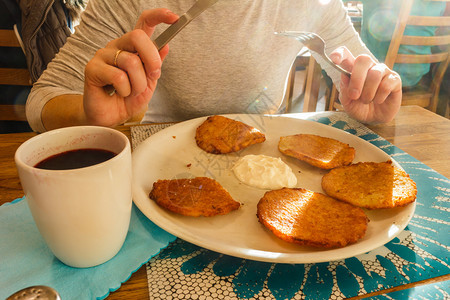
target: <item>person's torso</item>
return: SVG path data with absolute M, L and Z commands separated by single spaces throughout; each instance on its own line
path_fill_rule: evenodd
M 264 1 L 238 0 L 229 0 L 217 2 L 192 22 L 170 42 L 170 52 L 163 64 L 162 75 L 158 83 L 157 91 L 149 105 L 149 110 L 145 121 L 155 121 L 182 120 L 205 115 L 225 113 L 273 113 L 278 110 L 283 98 L 286 78 L 292 62 L 302 46 L 297 41 L 274 35 L 275 31 L 288 30 L 305 30 L 305 1 L 268 0 Z M 195 1 L 171 1 L 172 5 L 167 7 L 176 13 L 183 14 Z M 155 37 L 168 26 L 158 26 L 154 35 Z M 156 1 L 155 8 L 158 4 L 167 6 L 167 1 Z

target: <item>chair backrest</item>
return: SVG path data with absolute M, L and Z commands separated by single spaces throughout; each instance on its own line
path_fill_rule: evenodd
M 8 85 L 31 86 L 32 83 L 28 69 L 24 68 L 0 68 L 0 85 Z M 26 121 L 25 109 L 25 105 L 13 104 L 0 104 L 0 120 L 9 121 Z M 6 29 L 2 29 L 0 32 L 0 47 L 22 48 L 19 41 L 14 30 Z
M 362 1 L 355 1 L 343 0 L 345 7 L 355 29 L 358 33 L 361 33 L 362 18 L 363 10 L 363 5 Z
M 450 57 L 450 33 L 448 30 L 450 28 L 450 17 L 447 10 L 443 16 L 418 16 L 410 14 L 414 0 L 402 0 L 402 2 L 397 22 L 387 54 L 385 63 L 389 68 L 393 68 L 395 64 L 433 64 L 433 73 L 431 83 L 426 91 L 416 91 L 409 93 L 404 89 L 402 105 L 417 105 L 425 107 L 435 113 L 439 99 L 439 92 L 441 83 L 449 63 Z M 405 35 L 405 26 L 432 26 L 437 28 L 437 32 L 444 32 L 444 35 L 424 36 Z M 402 54 L 398 52 L 401 45 L 427 46 L 431 46 L 433 50 L 431 54 Z M 425 0 L 431 2 L 447 2 L 447 6 L 450 4 L 450 0 Z

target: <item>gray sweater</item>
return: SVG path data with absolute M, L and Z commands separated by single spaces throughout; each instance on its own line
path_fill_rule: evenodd
M 221 0 L 198 17 L 170 42 L 170 52 L 163 64 L 161 77 L 156 90 L 150 102 L 143 122 L 158 122 L 181 121 L 205 115 L 231 113 L 276 113 L 279 109 L 284 95 L 286 80 L 291 64 L 303 46 L 296 40 L 274 35 L 275 31 L 292 30 L 316 32 L 327 41 L 327 53 L 344 44 L 355 55 L 369 52 L 356 34 L 340 0 Z M 164 7 L 182 15 L 196 0 L 90 0 L 80 24 L 35 85 L 27 101 L 27 117 L 32 128 L 37 132 L 45 131 L 40 115 L 44 104 L 55 96 L 66 94 L 83 94 L 84 67 L 97 50 L 105 46 L 107 42 L 132 30 L 141 12 L 146 9 Z M 339 74 L 317 58 L 322 67 L 339 87 Z M 168 25 L 162 24 L 157 27 L 153 38 L 165 29 Z

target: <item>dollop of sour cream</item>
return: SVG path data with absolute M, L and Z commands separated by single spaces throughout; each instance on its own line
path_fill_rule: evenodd
M 248 155 L 239 159 L 235 164 L 232 169 L 236 177 L 242 182 L 246 184 L 257 188 L 274 190 L 286 187 L 290 188 L 295 187 L 297 183 L 297 179 L 292 170 L 292 169 L 279 158 L 272 157 L 264 155 Z

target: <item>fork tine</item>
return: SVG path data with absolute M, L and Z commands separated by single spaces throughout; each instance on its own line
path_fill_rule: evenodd
M 275 32 L 275 34 L 280 35 L 291 37 L 292 37 L 298 40 L 303 43 L 305 43 L 314 38 L 314 36 L 313 34 L 309 32 L 297 31 L 284 31 L 280 32 Z
M 295 38 L 299 36 L 299 35 L 303 35 L 303 32 L 291 31 L 282 31 L 280 32 L 275 32 L 275 34 L 284 36 L 293 37 Z
M 310 40 L 314 38 L 314 36 L 308 33 L 306 33 L 303 35 L 305 39 Z
M 297 36 L 296 39 L 302 42 L 306 42 L 307 40 L 308 39 L 304 36 Z
M 349 76 L 352 74 L 341 67 L 333 63 L 327 55 L 324 50 L 325 46 L 325 42 L 320 36 L 316 34 L 311 32 L 295 31 L 284 31 L 280 32 L 275 32 L 275 34 L 294 38 L 303 44 L 303 45 L 324 58 L 326 62 L 336 69 L 345 74 Z

